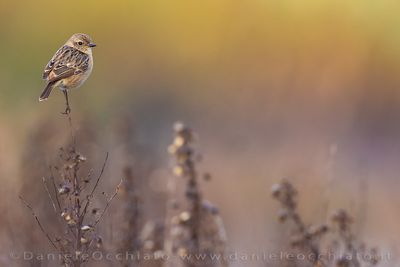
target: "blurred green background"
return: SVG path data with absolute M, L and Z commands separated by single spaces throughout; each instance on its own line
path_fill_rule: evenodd
M 107 139 L 115 119 L 129 117 L 135 124 L 137 142 L 150 149 L 157 160 L 157 168 L 168 169 L 166 149 L 171 137 L 171 124 L 177 120 L 182 120 L 193 126 L 200 136 L 200 144 L 205 157 L 204 167 L 216 176 L 212 184 L 206 186 L 206 195 L 219 205 L 225 218 L 232 248 L 250 250 L 274 246 L 277 237 L 269 230 L 277 227 L 274 215 L 276 206 L 268 196 L 270 184 L 282 177 L 290 176 L 302 192 L 303 209 L 310 218 L 322 211 L 315 193 L 330 199 L 332 207 L 346 206 L 361 219 L 363 232 L 368 240 L 385 248 L 399 247 L 398 237 L 398 161 L 400 154 L 400 126 L 398 116 L 400 109 L 400 15 L 400 2 L 387 0 L 381 1 L 260 0 L 146 1 L 121 0 L 109 1 L 37 1 L 0 1 L 0 128 L 0 175 L 8 185 L 2 190 L 16 190 L 27 181 L 20 173 L 21 155 L 32 132 L 48 120 L 54 120 L 60 132 L 65 132 L 65 123 L 59 113 L 63 111 L 64 100 L 60 91 L 54 91 L 48 101 L 39 104 L 37 99 L 45 84 L 41 79 L 43 69 L 53 54 L 74 32 L 88 33 L 98 45 L 94 51 L 94 70 L 87 82 L 79 89 L 71 92 L 72 112 L 78 128 L 81 122 L 90 120 L 93 124 L 92 131 Z M 97 141 L 96 148 L 101 151 L 111 151 L 115 148 L 112 142 Z M 55 141 L 47 149 L 54 152 L 59 144 Z M 254 218 L 254 226 L 248 229 L 248 217 Z M 384 230 L 380 226 L 382 217 L 386 218 Z M 49 138 L 58 139 L 55 130 Z M 15 200 L 4 197 L 5 204 Z

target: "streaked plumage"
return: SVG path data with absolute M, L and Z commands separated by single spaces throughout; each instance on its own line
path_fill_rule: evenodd
M 74 34 L 55 54 L 45 67 L 43 77 L 48 83 L 39 98 L 40 101 L 46 100 L 54 87 L 59 87 L 64 93 L 67 103 L 67 113 L 70 111 L 68 101 L 68 90 L 74 88 L 81 86 L 91 73 L 93 66 L 92 47 L 95 46 L 88 35 L 84 34 Z

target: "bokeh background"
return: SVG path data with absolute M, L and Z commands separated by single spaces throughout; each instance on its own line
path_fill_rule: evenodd
M 169 175 L 169 158 L 166 149 L 171 140 L 173 121 L 182 120 L 195 129 L 204 158 L 201 168 L 212 173 L 212 181 L 203 185 L 204 195 L 219 207 L 225 223 L 230 249 L 241 252 L 266 251 L 277 249 L 282 242 L 280 233 L 286 230 L 276 220 L 277 204 L 270 197 L 270 185 L 287 176 L 300 190 L 300 209 L 307 222 L 322 222 L 335 208 L 344 207 L 355 217 L 357 233 L 368 243 L 392 253 L 393 261 L 385 266 L 393 266 L 400 247 L 399 209 L 400 107 L 400 22 L 398 1 L 341 1 L 252 0 L 156 1 L 115 0 L 111 1 L 0 1 L 0 153 L 2 257 L 7 257 L 10 250 L 21 249 L 34 240 L 46 248 L 48 242 L 37 233 L 33 238 L 35 223 L 17 199 L 21 193 L 39 210 L 48 206 L 41 182 L 50 163 L 69 136 L 68 123 L 60 113 L 64 107 L 63 95 L 56 89 L 48 101 L 39 104 L 37 99 L 45 84 L 41 79 L 42 70 L 55 51 L 75 32 L 89 33 L 98 45 L 94 51 L 95 65 L 93 73 L 83 87 L 70 93 L 75 127 L 84 153 L 91 155 L 92 164 L 98 167 L 107 150 L 111 155 L 106 185 L 114 185 L 122 175 L 121 166 L 127 162 L 134 162 L 145 176 L 142 183 L 155 192 L 147 198 L 153 202 L 146 212 L 151 216 L 162 214 L 163 202 L 162 184 L 162 177 Z M 265 266 L 259 262 L 239 262 L 234 266 Z M 132 157 L 124 157 L 122 152 L 128 145 L 132 147 Z

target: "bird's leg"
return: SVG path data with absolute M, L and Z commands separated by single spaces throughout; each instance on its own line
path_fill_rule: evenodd
M 68 115 L 71 111 L 69 104 L 68 93 L 66 88 L 64 91 L 63 89 L 64 97 L 65 95 L 66 104 L 66 108 L 64 113 L 62 113 Z

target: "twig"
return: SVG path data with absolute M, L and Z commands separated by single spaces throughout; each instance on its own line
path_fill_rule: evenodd
M 108 151 L 106 154 L 106 156 L 104 162 L 102 166 L 101 172 L 100 173 L 92 190 L 89 196 L 91 198 L 93 195 L 103 174 L 105 169 L 105 167 L 107 163 L 109 155 Z
M 91 177 L 93 173 L 94 169 L 93 171 L 93 168 L 91 168 L 88 173 L 85 179 L 83 180 L 85 184 L 82 188 L 82 193 L 85 189 L 86 191 L 86 188 L 91 179 Z
M 58 251 L 60 250 L 56 245 L 53 240 L 52 240 L 50 236 L 44 229 L 38 217 L 35 213 L 33 209 L 22 197 L 23 196 L 19 196 L 20 199 L 25 206 L 31 211 L 32 215 L 35 219 L 36 220 L 38 225 L 42 232 L 47 238 L 54 248 Z
M 58 196 L 58 191 L 56 186 L 53 172 L 51 167 L 49 168 L 50 170 L 52 183 L 55 195 L 56 201 L 60 211 L 62 210 L 60 202 Z
M 122 178 L 120 182 L 117 186 L 114 193 L 109 199 L 106 204 L 106 205 L 103 210 L 103 211 L 99 217 L 94 223 L 93 226 L 96 226 L 100 221 L 107 210 L 111 203 L 118 193 L 121 186 L 123 182 L 123 180 Z
M 95 191 L 103 174 L 108 160 L 109 154 L 107 151 L 106 156 L 104 162 L 102 166 L 101 172 L 100 172 L 95 184 L 90 193 L 87 197 L 84 209 L 83 210 L 81 215 L 85 215 L 87 211 L 87 209 L 90 203 L 90 199 L 92 198 Z
M 57 210 L 56 205 L 53 199 L 52 195 L 51 195 L 49 190 L 47 184 L 45 177 L 42 177 L 42 182 L 43 180 L 44 187 L 50 199 L 55 212 L 56 214 L 57 212 Z
M 72 118 L 70 113 L 67 114 L 70 128 L 70 133 L 72 141 L 73 148 L 75 151 L 76 147 L 76 140 L 73 129 Z

